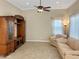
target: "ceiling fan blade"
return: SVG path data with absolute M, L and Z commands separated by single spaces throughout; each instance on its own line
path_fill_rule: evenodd
M 43 7 L 46 8 L 52 8 L 49 6 L 47 7 Z
M 46 11 L 50 12 L 50 10 L 43 10 Z

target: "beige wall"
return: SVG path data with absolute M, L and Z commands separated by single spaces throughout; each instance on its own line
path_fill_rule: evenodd
M 51 12 L 37 13 L 37 10 L 30 10 L 28 11 L 24 11 L 23 13 L 26 20 L 26 41 L 35 41 L 46 42 L 50 41 L 48 39 L 51 34 L 52 34 L 52 29 L 53 31 L 52 26 L 52 24 L 51 26 L 53 18 L 58 17 L 64 17 L 62 16 L 66 13 L 65 10 L 52 10 Z
M 47 42 L 48 40 L 50 34 L 51 36 L 52 30 L 52 26 L 51 28 L 52 21 L 54 17 L 62 17 L 62 16 L 65 12 L 61 10 L 57 11 L 59 10 L 54 10 L 50 12 L 38 13 L 37 14 L 37 10 L 31 10 L 24 12 L 24 13 L 26 21 L 26 41 L 34 41 Z
M 0 0 L 0 16 L 12 15 L 19 14 L 21 15 L 21 11 L 17 8 L 12 5 L 5 0 Z
M 25 17 L 26 21 L 26 39 L 27 37 L 26 41 L 34 41 L 47 42 L 48 41 L 48 37 L 51 33 L 51 14 L 49 13 L 41 13 L 43 14 L 38 13 L 35 11 L 29 11 L 25 13 L 24 11 L 25 15 L 26 19 Z

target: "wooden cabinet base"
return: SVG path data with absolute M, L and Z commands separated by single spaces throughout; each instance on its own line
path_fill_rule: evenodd
M 19 47 L 25 43 L 25 39 L 22 39 L 22 37 L 20 37 L 13 42 L 15 42 L 14 45 L 15 43 L 14 49 L 15 47 L 15 50 Z
M 9 42 L 8 44 L 0 44 L 0 55 L 6 56 L 13 52 L 14 50 L 14 41 L 11 41 L 13 42 Z

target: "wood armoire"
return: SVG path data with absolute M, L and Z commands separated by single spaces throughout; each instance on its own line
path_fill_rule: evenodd
M 14 15 L 16 16 L 0 16 L 0 55 L 6 56 L 7 55 L 13 52 L 20 46 L 23 44 L 24 44 L 25 40 L 25 22 L 23 17 L 19 15 Z

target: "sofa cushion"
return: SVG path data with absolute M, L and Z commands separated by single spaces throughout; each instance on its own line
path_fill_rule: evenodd
M 66 38 L 67 36 L 63 34 L 64 35 L 59 34 L 55 36 L 57 37 L 55 38 Z
M 66 43 L 67 41 L 67 39 L 63 38 L 59 38 L 55 40 L 57 41 L 56 42 Z
M 79 40 L 76 40 L 75 45 L 75 50 L 79 50 Z
M 66 43 L 67 42 L 66 35 L 61 35 L 59 34 L 55 36 L 50 36 L 49 39 L 52 43 L 53 41 L 56 42 Z
M 53 35 L 49 36 L 49 39 L 53 39 L 62 38 L 66 38 L 67 36 L 63 34 L 64 35 L 58 34 L 57 35 Z
M 48 37 L 50 38 L 48 39 L 55 39 L 57 37 L 53 35 L 52 35 Z
M 63 52 L 66 51 L 73 51 L 73 49 L 72 49 L 65 43 L 57 43 L 59 49 L 60 48 Z
M 73 38 L 69 38 L 67 42 L 67 43 L 71 48 L 75 50 L 79 50 L 79 40 Z

